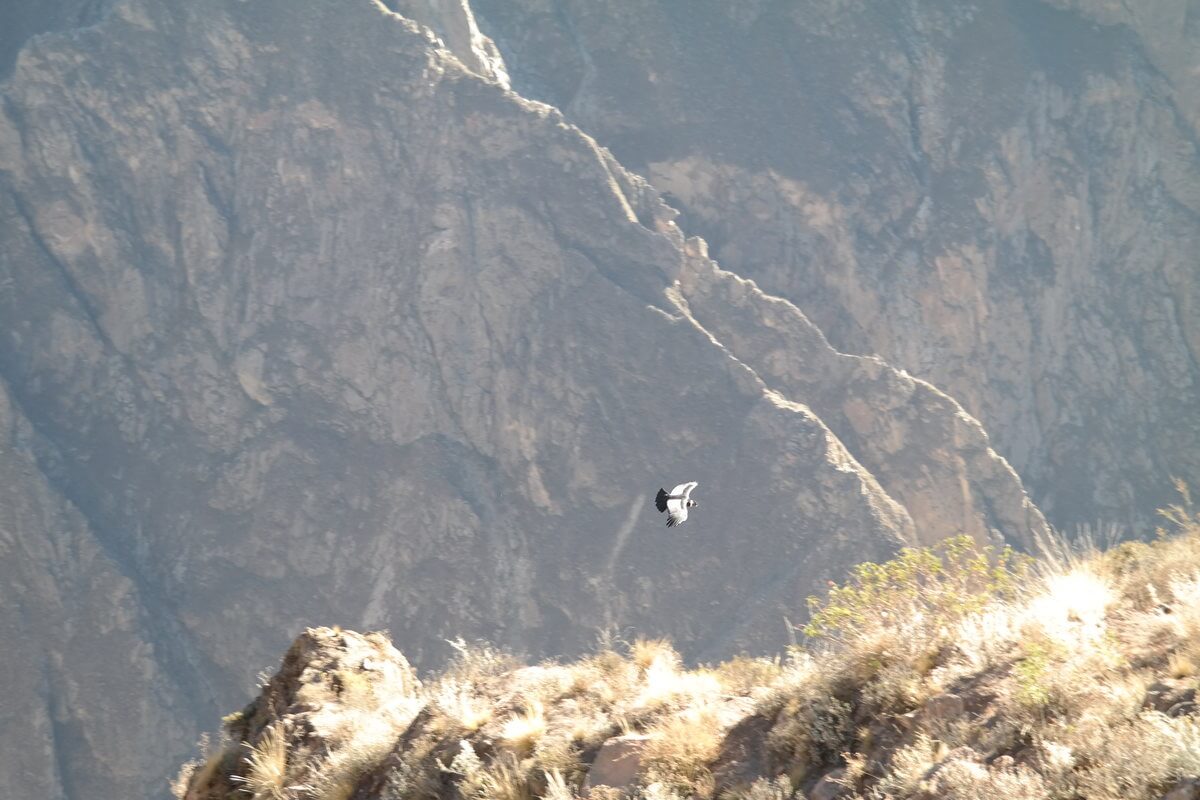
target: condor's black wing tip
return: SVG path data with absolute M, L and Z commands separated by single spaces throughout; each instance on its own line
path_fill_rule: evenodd
M 655 500 L 656 506 L 660 513 L 667 511 L 667 501 L 668 495 L 665 489 L 660 488 Z

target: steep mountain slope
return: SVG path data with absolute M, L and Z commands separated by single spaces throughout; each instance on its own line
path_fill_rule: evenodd
M 1200 81 L 1200 5 L 1193 0 L 1134 5 L 1096 1 L 921 2 L 900 7 L 868 3 L 694 2 L 615 3 L 475 0 L 476 11 L 499 43 L 517 88 L 554 104 L 684 209 L 684 227 L 707 238 L 721 264 L 797 304 L 845 352 L 874 353 L 938 385 L 984 423 L 998 448 L 1024 478 L 1040 507 L 1060 526 L 1106 519 L 1145 528 L 1173 475 L 1200 482 L 1200 281 L 1194 255 L 1200 245 Z
M 456 31 L 470 72 L 431 31 L 372 2 L 121 2 L 98 25 L 28 42 L 0 95 L 0 367 L 16 410 L 36 432 L 24 457 L 41 472 L 43 528 L 11 535 L 51 537 L 63 516 L 98 555 L 65 553 L 63 569 L 90 571 L 112 584 L 73 601 L 72 623 L 85 631 L 121 618 L 137 668 L 120 656 L 63 658 L 63 682 L 107 686 L 68 712 L 90 731 L 112 729 L 168 771 L 182 738 L 144 717 L 170 708 L 180 729 L 231 703 L 294 631 L 315 620 L 388 628 L 418 666 L 440 662 L 449 637 L 482 637 L 534 655 L 579 651 L 603 625 L 671 636 L 689 659 L 778 646 L 812 589 L 862 558 L 883 557 L 905 541 L 960 533 L 1027 543 L 1045 524 L 979 425 L 948 397 L 877 360 L 839 356 L 796 308 L 715 267 L 698 239 L 687 240 L 656 193 L 550 108 L 505 90 L 502 68 L 456 4 L 430 4 L 433 30 Z M 30 791 L 80 798 L 157 793 L 160 777 L 103 759 L 103 744 L 83 736 L 50 743 L 59 762 L 87 763 L 112 791 L 87 792 L 46 768 Z M 702 508 L 679 534 L 664 535 L 649 500 L 659 484 L 686 477 L 700 480 Z M 55 584 L 19 597 L 15 618 L 54 603 Z M 17 746 L 3 754 L 8 770 L 27 755 Z
M 194 745 L 197 726 L 208 727 L 217 708 L 191 698 L 205 695 L 203 677 L 166 657 L 152 642 L 169 624 L 125 571 L 127 565 L 115 560 L 78 510 L 53 487 L 32 454 L 36 448 L 47 454 L 47 447 L 13 403 L 7 386 L 0 382 L 0 578 L 5 588 L 5 602 L 0 609 L 0 632 L 6 645 L 0 652 L 5 691 L 0 710 L 0 797 L 116 797 L 143 794 L 147 777 L 162 775 L 161 758 L 168 753 L 185 753 Z M 146 746 L 153 737 L 159 746 Z
M 0 7 L 0 78 L 6 77 L 10 73 L 22 45 L 31 37 L 47 32 L 69 30 L 94 24 L 102 18 L 112 0 L 40 0 L 35 3 L 7 3 Z

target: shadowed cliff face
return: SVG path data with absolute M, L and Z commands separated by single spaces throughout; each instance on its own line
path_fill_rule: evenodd
M 0 364 L 21 438 L 0 454 L 30 510 L 7 525 L 2 568 L 28 586 L 0 614 L 0 626 L 29 631 L 44 657 L 6 649 L 1 666 L 47 685 L 30 711 L 54 730 L 4 751 L 7 763 L 39 764 L 24 793 L 100 798 L 155 795 L 192 734 L 232 704 L 298 628 L 315 621 L 387 628 L 415 664 L 439 662 L 446 637 L 484 638 L 535 656 L 579 651 L 601 626 L 670 637 L 693 660 L 779 647 L 808 594 L 855 562 L 885 556 L 904 542 L 958 533 L 1027 543 L 1045 524 L 979 425 L 951 398 L 878 360 L 839 355 L 796 307 L 717 267 L 651 189 L 552 109 L 503 89 L 501 64 L 451 3 L 428 29 L 372 3 L 219 2 L 164 3 L 129 0 L 94 27 L 30 41 L 0 92 Z M 660 485 L 698 479 L 700 507 L 682 530 L 665 533 L 650 500 Z M 471 48 L 480 77 L 455 58 L 450 30 Z M 29 623 L 58 605 L 75 603 L 56 627 Z M 35 557 L 21 542 L 78 541 Z M 145 761 L 112 752 L 111 729 Z M 94 651 L 83 631 L 107 632 Z
M 113 797 L 145 795 L 144 782 L 165 772 L 161 760 L 167 753 L 184 752 L 195 743 L 197 725 L 209 726 L 216 709 L 204 703 L 193 703 L 195 674 L 153 645 L 157 634 L 170 628 L 122 563 L 110 553 L 78 510 L 54 487 L 32 454 L 48 446 L 14 405 L 8 387 L 0 381 L 0 580 L 4 584 L 5 604 L 0 616 L 0 635 L 6 643 L 0 661 L 5 678 L 0 739 L 0 797 Z
M 1145 527 L 1175 476 L 1200 481 L 1200 284 L 1194 258 L 1200 241 L 1200 158 L 1197 154 L 1200 11 L 1193 0 L 1130 7 L 1094 2 L 923 3 L 899 8 L 868 3 L 674 2 L 630 4 L 478 1 L 475 9 L 500 45 L 517 88 L 554 103 L 684 210 L 683 226 L 706 237 L 720 263 L 799 305 L 840 350 L 879 355 L 942 388 L 984 422 L 997 446 L 1029 484 L 1039 505 L 1061 526 L 1104 519 Z
M 7 3 L 0 7 L 0 78 L 7 77 L 13 67 L 21 47 L 29 38 L 42 33 L 75 29 L 97 23 L 112 4 L 112 0 L 39 0 L 34 3 Z

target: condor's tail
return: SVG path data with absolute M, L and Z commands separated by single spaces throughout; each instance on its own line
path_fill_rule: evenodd
M 660 488 L 655 500 L 655 504 L 660 513 L 667 511 L 667 501 L 668 495 L 664 488 Z

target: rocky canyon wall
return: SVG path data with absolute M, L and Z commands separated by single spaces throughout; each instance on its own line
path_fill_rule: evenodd
M 684 212 L 681 225 L 705 237 L 721 265 L 796 303 L 843 352 L 876 354 L 945 390 L 985 424 L 998 451 L 1016 468 L 1051 521 L 1068 529 L 1079 523 L 1116 522 L 1129 532 L 1145 532 L 1171 493 L 1171 477 L 1200 483 L 1200 152 L 1200 5 L 1193 0 L 1121 5 L 1090 0 L 914 3 L 668 2 L 616 3 L 476 0 L 477 14 L 500 46 L 517 89 L 553 103 L 661 190 Z
M 1029 543 L 1045 522 L 978 422 L 953 398 L 881 360 L 839 354 L 798 307 L 717 266 L 657 192 L 555 109 L 507 89 L 507 64 L 462 3 L 121 1 L 94 25 L 28 39 L 0 88 L 0 354 L 6 437 L 0 467 L 9 473 L 0 566 L 17 588 L 0 621 L 26 644 L 0 657 L 21 690 L 4 712 L 34 719 L 36 734 L 5 747 L 2 767 L 32 797 L 162 796 L 165 776 L 300 629 L 317 622 L 389 629 L 408 659 L 426 667 L 446 657 L 448 637 L 483 638 L 534 657 L 580 651 L 607 625 L 624 634 L 668 635 L 691 660 L 781 647 L 808 594 L 855 562 L 886 556 L 904 543 L 967 531 L 982 541 Z M 660 484 L 698 479 L 702 506 L 684 528 L 666 533 L 650 501 Z

